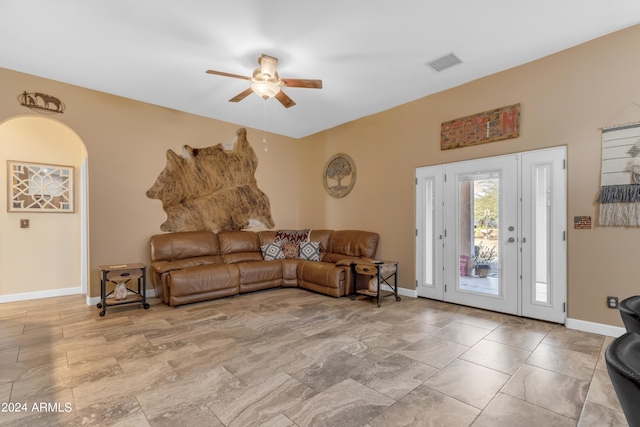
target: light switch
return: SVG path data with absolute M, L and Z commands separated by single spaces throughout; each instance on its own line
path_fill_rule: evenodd
M 29 219 L 20 219 L 20 228 L 29 228 Z

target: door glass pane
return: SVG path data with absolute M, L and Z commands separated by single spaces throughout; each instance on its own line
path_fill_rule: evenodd
M 537 302 L 549 303 L 550 289 L 549 271 L 550 217 L 550 169 L 549 165 L 536 165 L 533 169 L 534 179 L 535 203 L 533 225 L 535 238 L 533 244 L 535 245 L 534 258 L 534 262 L 535 294 L 533 300 Z
M 424 243 L 424 286 L 435 287 L 435 240 L 434 236 L 435 222 L 435 181 L 432 177 L 425 179 L 425 202 Z
M 458 244 L 460 268 L 458 290 L 489 295 L 502 295 L 500 280 L 500 247 L 498 237 L 499 212 L 500 172 L 470 174 L 459 176 L 458 187 L 459 193 L 459 240 Z

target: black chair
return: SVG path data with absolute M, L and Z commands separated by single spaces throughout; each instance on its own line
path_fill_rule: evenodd
M 633 332 L 640 333 L 640 296 L 632 296 L 621 301 L 619 305 L 619 310 L 624 324 L 627 332 Z
M 614 388 L 617 395 L 626 418 L 630 427 L 640 427 L 640 334 L 632 332 L 628 332 L 613 341 L 605 351 L 605 357 L 607 369 Z

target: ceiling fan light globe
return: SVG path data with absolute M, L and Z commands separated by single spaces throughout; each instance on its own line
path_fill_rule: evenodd
M 276 95 L 280 92 L 280 86 L 274 83 L 267 81 L 257 81 L 252 84 L 251 87 L 252 90 L 261 97 L 266 100 Z

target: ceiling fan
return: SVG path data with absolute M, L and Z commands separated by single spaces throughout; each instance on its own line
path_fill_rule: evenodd
M 252 77 L 248 77 L 229 73 L 211 70 L 207 70 L 206 73 L 211 74 L 248 80 L 252 82 L 251 87 L 237 95 L 229 100 L 231 102 L 239 102 L 254 92 L 266 100 L 274 96 L 286 109 L 297 104 L 280 89 L 284 86 L 291 87 L 322 89 L 322 81 L 314 79 L 302 79 L 280 78 L 276 70 L 278 59 L 269 55 L 263 54 L 258 59 L 259 67 L 254 70 Z

